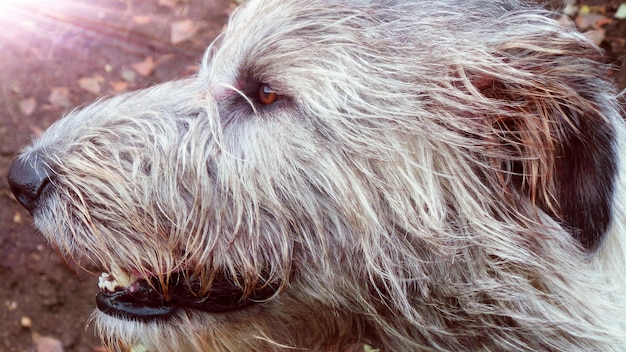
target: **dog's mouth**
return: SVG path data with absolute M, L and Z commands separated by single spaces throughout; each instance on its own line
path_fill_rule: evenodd
M 133 278 L 121 272 L 115 271 L 111 273 L 103 273 L 98 280 L 101 291 L 96 297 L 97 308 L 102 312 L 113 317 L 133 320 L 148 321 L 169 318 L 178 311 L 182 309 L 197 310 L 212 313 L 225 313 L 244 308 L 256 303 L 266 301 L 274 296 L 277 291 L 277 285 L 268 284 L 247 293 L 239 286 L 225 276 L 220 276 L 213 279 L 207 293 L 201 295 L 201 280 L 185 272 L 177 272 L 170 274 L 164 287 L 157 277 L 146 278 Z

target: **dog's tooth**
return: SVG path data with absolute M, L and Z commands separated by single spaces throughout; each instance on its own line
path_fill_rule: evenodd
M 119 289 L 127 289 L 130 285 L 130 279 L 127 275 L 121 274 L 106 273 L 102 273 L 99 278 L 99 282 L 98 285 L 101 290 L 107 292 L 114 292 Z M 121 277 L 123 281 L 121 283 L 117 278 L 117 274 Z
M 115 280 L 115 279 L 111 274 L 107 273 L 102 273 L 99 278 L 99 282 L 98 284 L 99 288 L 103 291 L 114 292 L 115 290 L 119 285 Z
M 116 287 L 115 283 L 111 281 L 106 281 L 104 285 L 104 290 L 110 292 L 114 292 Z
M 109 274 L 105 273 L 102 273 L 99 278 L 99 280 L 98 285 L 101 290 L 105 290 L 107 287 L 107 283 L 109 278 Z
M 113 276 L 113 281 L 114 281 L 120 286 L 125 288 L 129 286 L 132 282 L 133 281 L 131 277 L 122 270 L 115 264 L 111 264 L 111 274 L 109 274 Z

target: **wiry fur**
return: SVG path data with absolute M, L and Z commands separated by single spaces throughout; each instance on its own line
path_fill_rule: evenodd
M 625 130 L 615 92 L 596 48 L 579 34 L 546 17 L 546 13 L 513 0 L 360 0 L 253 0 L 235 13 L 225 34 L 208 49 L 198 76 L 95 103 L 58 121 L 22 155 L 53 170 L 53 190 L 35 215 L 36 226 L 69 257 L 167 279 L 168 274 L 184 269 L 203 275 L 206 291 L 216 271 L 225 272 L 247 290 L 273 283 L 280 288 L 273 298 L 235 312 L 216 314 L 185 310 L 166 321 L 145 323 L 122 320 L 95 312 L 98 329 L 112 349 L 143 343 L 150 351 L 359 351 L 366 342 L 381 351 L 619 351 L 626 350 Z M 269 85 L 284 98 L 269 106 L 260 105 L 246 88 L 257 83 Z

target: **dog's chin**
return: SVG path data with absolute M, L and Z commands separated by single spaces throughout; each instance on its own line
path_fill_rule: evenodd
M 186 272 L 176 272 L 169 275 L 166 284 L 162 283 L 157 277 L 133 279 L 120 273 L 103 273 L 100 277 L 99 286 L 101 290 L 96 297 L 97 309 L 107 315 L 121 319 L 145 322 L 170 319 L 179 310 L 193 310 L 211 313 L 225 313 L 243 309 L 257 303 L 269 300 L 276 294 L 277 288 L 273 285 L 266 285 L 247 293 L 241 286 L 224 276 L 217 276 L 212 280 L 209 290 L 203 290 L 200 279 Z

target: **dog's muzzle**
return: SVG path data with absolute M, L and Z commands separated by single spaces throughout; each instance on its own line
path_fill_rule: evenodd
M 165 283 L 156 277 L 144 278 L 136 277 L 122 285 L 117 280 L 121 273 L 103 274 L 100 279 L 101 292 L 96 295 L 97 308 L 104 313 L 115 317 L 143 321 L 167 318 L 180 309 L 190 309 L 213 313 L 224 313 L 243 308 L 256 302 L 268 300 L 277 293 L 277 285 L 267 284 L 247 291 L 225 275 L 217 275 L 211 282 L 209 290 L 203 290 L 201 280 L 188 273 L 178 272 L 169 275 Z M 45 200 L 54 190 L 51 170 L 36 154 L 28 158 L 19 158 L 14 161 L 9 170 L 8 181 L 12 191 L 19 203 L 34 216 L 40 211 L 45 211 Z

